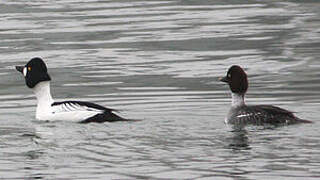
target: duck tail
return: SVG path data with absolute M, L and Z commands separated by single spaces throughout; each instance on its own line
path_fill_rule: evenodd
M 297 120 L 299 120 L 296 122 L 301 123 L 315 123 L 312 121 L 298 118 Z
M 125 121 L 130 122 L 141 121 L 139 120 L 131 119 L 127 119 L 120 116 L 111 112 L 109 112 L 102 114 L 98 114 L 94 116 L 84 120 L 79 123 L 93 123 L 91 122 L 98 123 L 110 122 Z

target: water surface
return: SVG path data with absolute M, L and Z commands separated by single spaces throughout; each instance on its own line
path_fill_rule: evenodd
M 320 58 L 320 14 L 318 1 L 282 1 L 252 0 L 243 2 L 229 1 L 189 1 L 185 0 L 149 1 L 83 1 L 73 0 L 49 1 L 43 0 L 28 2 L 20 0 L 5 0 L 0 2 L 0 73 L 1 77 L 0 84 L 0 178 L 5 179 L 208 179 L 318 179 L 320 175 L 319 122 Z M 105 106 L 121 110 L 122 116 L 144 120 L 136 123 L 79 124 L 68 122 L 40 122 L 35 119 L 35 98 L 31 90 L 27 88 L 21 75 L 14 70 L 14 65 L 22 65 L 35 56 L 42 57 L 47 63 L 52 80 L 52 94 L 58 101 L 66 99 L 92 101 Z M 230 105 L 230 98 L 228 87 L 217 80 L 233 63 L 244 67 L 249 75 L 250 86 L 247 98 L 248 104 L 272 104 L 295 111 L 298 116 L 317 122 L 311 125 L 299 125 L 266 129 L 249 127 L 246 131 L 236 132 L 224 124 L 224 118 Z

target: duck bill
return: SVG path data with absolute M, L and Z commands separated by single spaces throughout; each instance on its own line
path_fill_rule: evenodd
M 23 73 L 24 66 L 16 66 L 16 68 L 15 66 L 16 70 L 20 72 L 21 73 Z
M 227 77 L 225 76 L 226 77 L 221 77 L 220 76 L 219 81 L 227 83 L 229 82 Z

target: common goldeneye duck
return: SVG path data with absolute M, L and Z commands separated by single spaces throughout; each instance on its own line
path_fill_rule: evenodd
M 249 106 L 245 104 L 245 95 L 247 91 L 248 87 L 248 81 L 247 76 L 244 70 L 240 66 L 234 65 L 228 69 L 228 71 L 226 76 L 219 80 L 228 84 L 232 93 L 232 105 L 226 118 L 225 121 L 227 124 L 240 125 L 252 124 L 253 125 L 266 125 L 264 124 L 280 125 L 302 123 L 312 123 L 312 121 L 304 120 L 297 117 L 291 112 L 282 108 L 270 105 L 255 105 Z
M 24 75 L 26 84 L 30 88 L 31 88 L 36 96 L 37 100 L 36 119 L 41 120 L 46 120 L 50 121 L 61 120 L 78 122 L 83 123 L 96 122 L 100 123 L 104 122 L 125 121 L 131 121 L 114 114 L 115 109 L 110 109 L 90 102 L 80 101 L 71 101 L 55 102 L 52 97 L 50 91 L 50 83 L 51 79 L 48 73 L 46 65 L 41 58 L 36 57 L 32 59 L 24 66 L 16 66 L 16 70 L 20 72 Z

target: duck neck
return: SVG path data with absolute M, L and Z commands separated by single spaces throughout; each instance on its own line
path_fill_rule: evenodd
M 232 93 L 232 107 L 237 108 L 235 107 L 240 107 L 245 105 L 245 101 L 244 98 L 245 94 L 243 93 L 244 94 L 238 93 Z
M 33 92 L 35 93 L 37 100 L 37 109 L 38 111 L 39 107 L 45 108 L 46 107 L 50 107 L 53 102 L 54 102 L 50 92 L 50 81 L 44 81 L 39 83 L 33 88 Z

